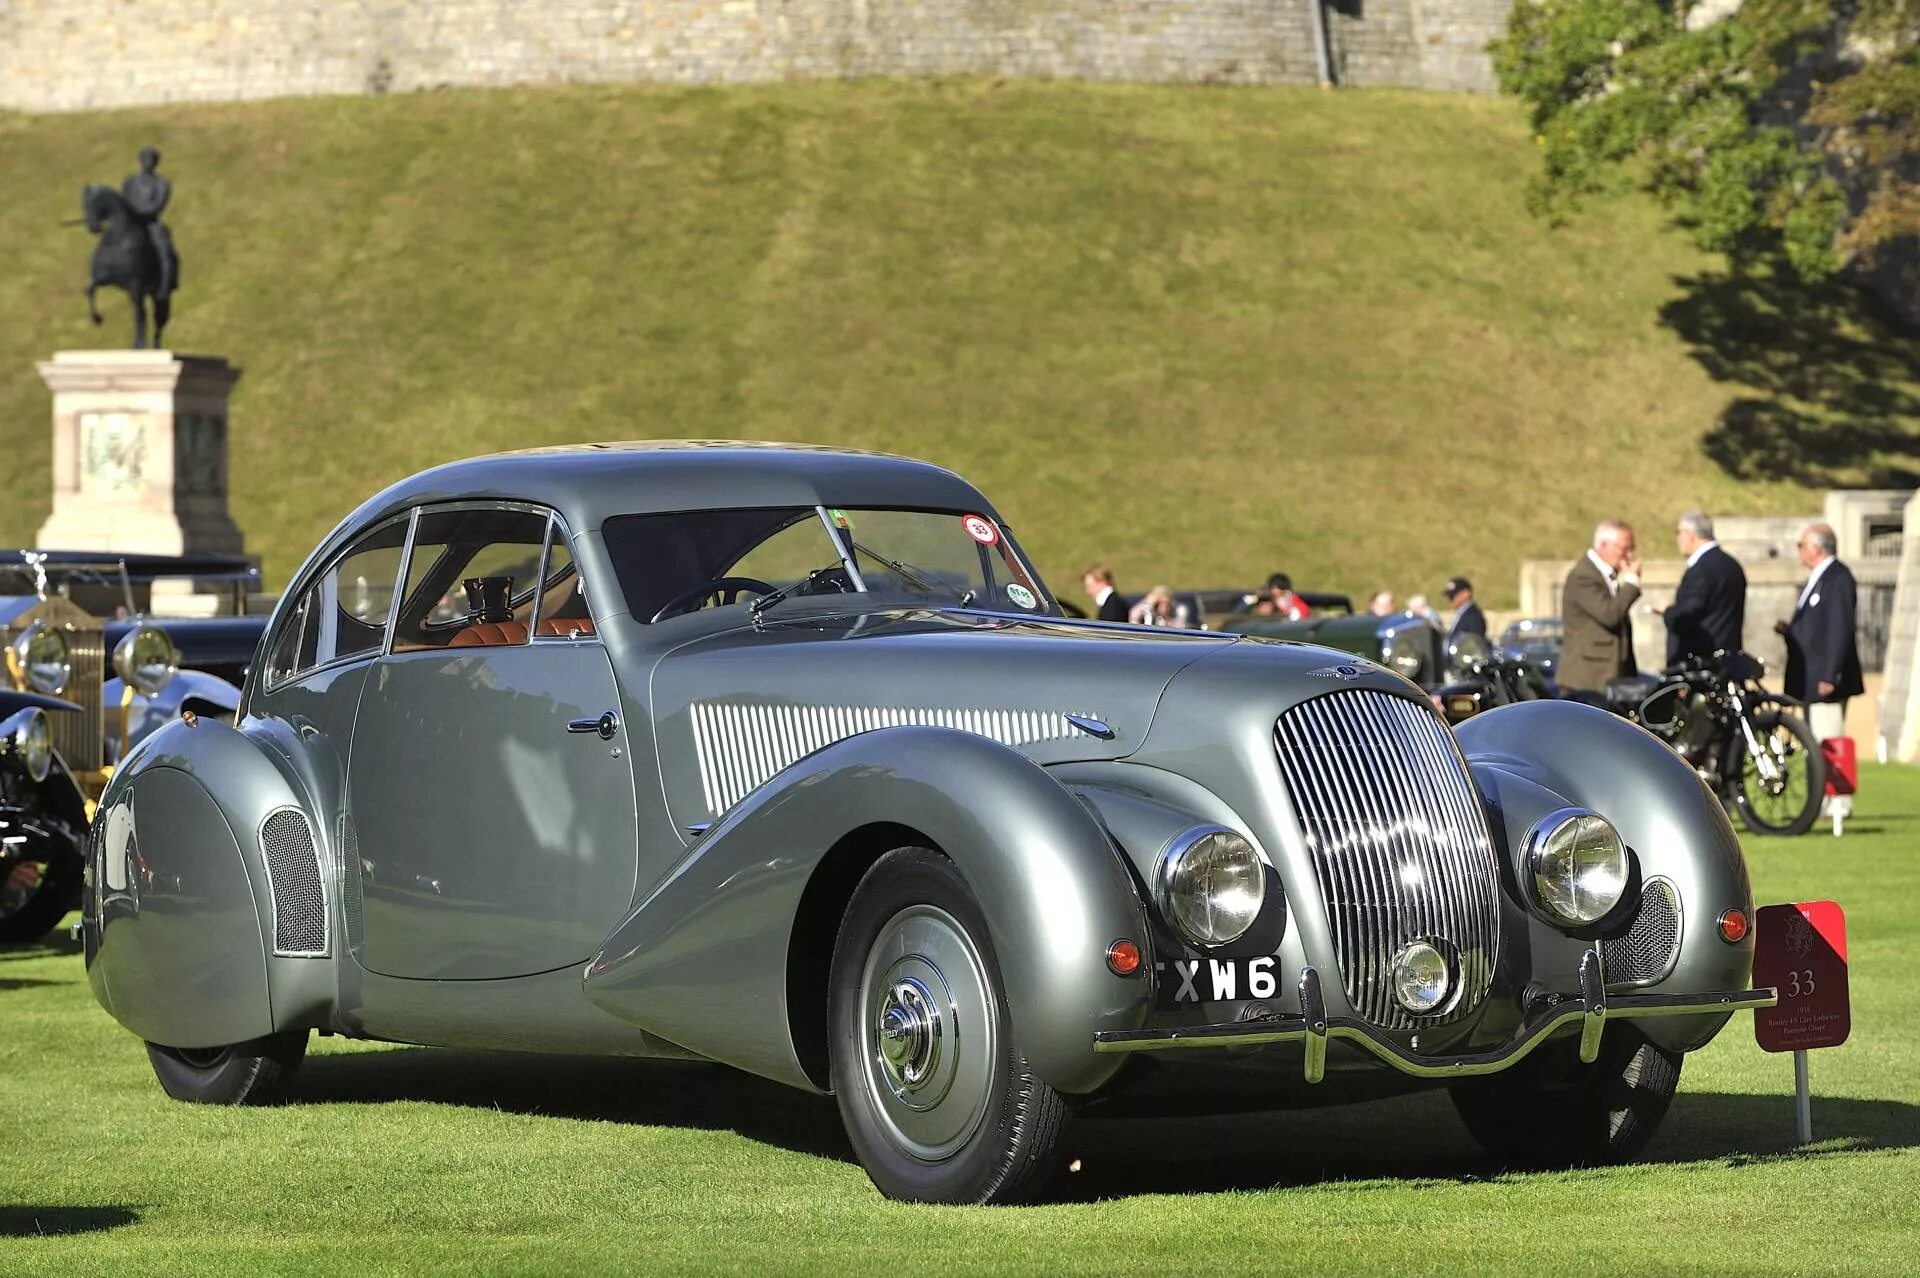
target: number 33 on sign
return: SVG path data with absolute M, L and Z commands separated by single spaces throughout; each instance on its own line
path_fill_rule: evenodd
M 1764 1051 L 1781 1052 L 1838 1046 L 1846 1041 L 1851 1031 L 1844 915 L 1836 902 L 1822 901 L 1761 907 L 1757 913 L 1753 978 L 1755 986 L 1777 988 L 1780 1000 L 1775 1008 L 1757 1010 L 1754 1023 L 1757 1043 Z

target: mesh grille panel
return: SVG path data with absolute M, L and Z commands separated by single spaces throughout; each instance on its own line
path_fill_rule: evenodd
M 1286 712 L 1275 727 L 1280 763 L 1323 894 L 1346 994 L 1357 1014 L 1385 1028 L 1412 1028 L 1460 1017 L 1480 1005 L 1491 984 L 1499 930 L 1498 872 L 1484 811 L 1451 736 L 1427 706 L 1379 691 L 1359 689 L 1314 698 Z M 1391 962 L 1403 945 L 1424 939 L 1453 952 L 1460 996 L 1446 1014 L 1416 1018 L 1401 1009 L 1392 992 Z
M 1655 984 L 1670 974 L 1677 960 L 1680 936 L 1680 917 L 1677 891 L 1668 879 L 1654 877 L 1644 884 L 1640 908 L 1632 925 L 1624 935 L 1603 941 L 1603 964 L 1608 986 Z
M 274 897 L 275 952 L 282 954 L 325 954 L 327 949 L 325 897 L 312 833 L 304 816 L 294 809 L 282 809 L 271 814 L 262 827 L 262 839 Z

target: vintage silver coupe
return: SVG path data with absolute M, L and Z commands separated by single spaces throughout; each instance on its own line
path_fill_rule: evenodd
M 1376 664 L 1305 644 L 1064 620 L 999 513 L 965 480 L 923 462 L 850 452 L 752 445 L 628 444 L 488 456 L 418 474 L 369 500 L 319 546 L 279 602 L 232 723 L 182 717 L 145 738 L 110 780 L 91 834 L 84 950 L 97 999 L 147 1046 L 162 1087 L 187 1101 L 254 1102 L 282 1090 L 314 1031 L 419 1044 L 708 1059 L 836 1099 L 855 1153 L 884 1194 L 952 1203 L 1020 1200 L 1046 1192 L 1074 1113 L 1268 1109 L 1447 1085 L 1472 1133 L 1503 1160 L 1536 1164 L 1626 1158 L 1667 1112 L 1684 1055 L 1774 992 L 1751 989 L 1750 889 L 1739 846 L 1719 803 L 1663 743 L 1603 711 L 1553 701 L 1511 705 L 1449 731 L 1416 685 Z

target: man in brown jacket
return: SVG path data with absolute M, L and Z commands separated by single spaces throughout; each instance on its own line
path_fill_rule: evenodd
M 1592 547 L 1567 575 L 1562 598 L 1563 644 L 1556 675 L 1563 695 L 1582 694 L 1578 699 L 1597 698 L 1609 678 L 1636 673 L 1630 611 L 1640 594 L 1639 565 L 1632 527 L 1620 520 L 1606 520 L 1596 527 Z

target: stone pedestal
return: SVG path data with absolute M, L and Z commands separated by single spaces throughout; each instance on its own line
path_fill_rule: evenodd
M 228 512 L 228 398 L 241 372 L 219 357 L 179 355 L 163 350 L 62 351 L 36 367 L 53 394 L 53 508 L 36 541 L 42 548 L 161 553 L 244 553 L 243 536 Z

